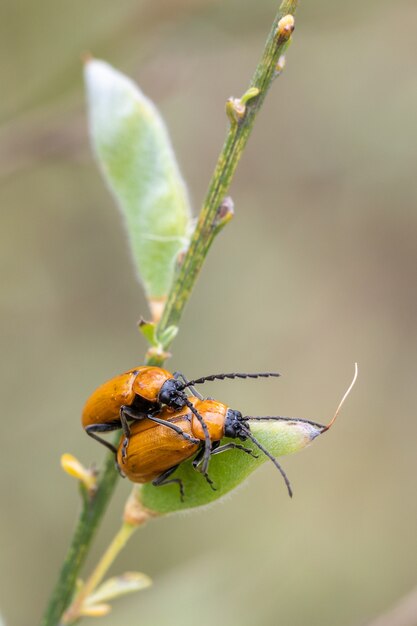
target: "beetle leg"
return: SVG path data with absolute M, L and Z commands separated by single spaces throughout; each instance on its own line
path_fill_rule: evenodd
M 106 423 L 104 424 L 94 424 L 86 426 L 85 430 L 88 435 L 112 451 L 117 456 L 117 450 L 114 445 L 98 436 L 95 432 L 108 432 L 119 429 L 119 424 Z
M 236 449 L 241 450 L 255 458 L 258 458 L 259 455 L 255 454 L 252 449 L 248 448 L 236 443 L 231 442 L 218 447 L 212 451 L 212 455 L 218 454 L 226 451 L 232 449 Z
M 168 479 L 175 471 L 178 468 L 179 464 L 177 464 L 164 472 L 151 482 L 155 487 L 162 486 L 173 483 L 177 483 L 179 486 L 180 492 L 180 496 L 182 503 L 184 500 L 184 492 L 183 481 L 178 478 L 174 478 Z
M 201 465 L 204 455 L 205 449 L 202 447 L 192 462 L 192 466 L 196 471 L 200 471 L 199 466 Z M 202 473 L 207 482 L 213 491 L 217 490 L 212 480 L 208 475 L 207 471 Z M 220 442 L 213 442 L 211 450 L 212 450 L 211 454 L 214 454 L 213 450 L 217 448 Z
M 201 464 L 204 454 L 204 447 L 200 448 L 200 449 L 192 462 L 193 468 L 198 471 L 200 470 L 198 469 Z M 214 441 L 216 442 L 212 442 L 210 457 L 214 452 L 218 447 L 219 447 L 220 443 L 219 441 Z
M 129 415 L 128 407 L 124 406 L 121 406 L 120 411 L 120 420 L 124 436 L 121 453 L 123 464 L 125 460 L 130 437 L 130 428 L 126 416 L 130 416 Z
M 210 487 L 213 491 L 216 491 L 217 489 L 214 485 L 214 483 L 212 479 L 209 476 L 207 472 L 206 471 L 203 475 Z
M 126 420 L 126 417 L 133 420 L 138 420 L 146 418 L 159 424 L 167 427 L 174 431 L 185 439 L 191 443 L 195 444 L 199 444 L 200 440 L 191 436 L 187 433 L 183 431 L 180 427 L 168 421 L 159 418 L 155 415 L 151 413 L 147 414 L 137 413 L 133 412 L 130 407 L 122 407 L 124 416 L 125 424 L 124 426 L 121 416 L 122 425 L 125 436 L 124 445 L 127 440 L 126 447 L 127 448 L 130 432 L 130 428 Z M 124 430 L 126 425 L 128 432 Z
M 199 471 L 199 467 L 201 464 L 204 454 L 204 449 L 202 446 L 193 460 L 192 463 L 193 468 L 197 471 Z M 218 442 L 216 442 L 212 444 L 212 446 L 211 450 L 212 450 L 216 447 L 216 443 L 218 444 Z M 210 455 L 210 457 L 212 453 L 211 451 Z
M 187 433 L 182 430 L 179 426 L 168 421 L 158 418 L 154 416 L 147 415 L 148 419 L 162 425 L 167 427 L 173 430 L 178 434 L 182 436 L 183 438 L 191 443 L 196 444 L 200 444 L 200 440 L 195 438 L 191 436 Z
M 118 472 L 123 479 L 124 477 L 125 479 L 126 475 L 122 470 L 119 464 L 116 459 L 115 463 L 115 467 Z
M 120 411 L 120 420 L 123 432 L 126 438 L 130 438 L 130 429 L 129 425 L 127 421 L 127 416 L 130 417 L 128 409 L 129 408 L 125 406 L 121 406 Z
M 148 417 L 154 413 L 158 413 L 161 410 L 159 406 L 149 412 L 141 411 L 138 410 L 134 407 L 124 405 L 123 408 L 124 417 L 134 421 L 139 421 Z
M 201 470 L 198 470 L 204 475 L 208 474 L 207 473 L 210 457 L 212 446 L 212 442 L 210 437 L 210 433 L 206 423 L 201 415 L 196 409 L 188 397 L 184 395 L 183 398 L 184 403 L 198 420 L 202 428 L 204 435 L 204 451 Z

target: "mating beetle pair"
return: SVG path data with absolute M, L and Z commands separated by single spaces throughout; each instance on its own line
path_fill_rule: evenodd
M 104 383 L 88 399 L 82 414 L 82 423 L 87 433 L 114 452 L 120 469 L 133 482 L 143 483 L 152 482 L 156 486 L 178 483 L 182 499 L 185 493 L 180 478 L 170 478 L 180 463 L 194 456 L 193 467 L 202 473 L 212 488 L 213 484 L 208 474 L 210 456 L 235 448 L 254 456 L 253 450 L 238 443 L 230 442 L 220 446 L 221 438 L 226 437 L 243 441 L 250 439 L 274 464 L 283 476 L 291 497 L 292 493 L 287 476 L 276 460 L 253 435 L 248 422 L 257 418 L 245 417 L 238 411 L 231 409 L 224 404 L 210 399 L 203 399 L 195 390 L 193 386 L 207 381 L 240 378 L 276 377 L 280 374 L 270 372 L 249 374 L 243 373 L 217 374 L 189 381 L 180 373 L 172 374 L 163 368 L 141 365 Z M 124 434 L 117 449 L 97 434 L 121 428 Z M 193 396 L 187 396 L 185 389 L 192 391 Z M 280 416 L 267 419 L 281 420 Z

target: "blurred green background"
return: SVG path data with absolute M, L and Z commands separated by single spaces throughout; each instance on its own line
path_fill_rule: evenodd
M 385 610 L 417 584 L 416 327 L 417 78 L 417 6 L 414 0 L 353 2 L 302 1 L 287 66 L 268 97 L 232 186 L 237 217 L 216 241 L 185 314 L 169 366 L 193 377 L 220 371 L 279 370 L 281 380 L 219 383 L 207 386 L 207 392 L 248 414 L 282 414 L 328 421 L 351 378 L 354 360 L 359 362 L 360 378 L 334 429 L 305 452 L 282 461 L 296 492 L 291 502 L 273 465 L 267 463 L 232 497 L 206 510 L 156 521 L 140 531 L 111 571 L 142 570 L 154 578 L 154 588 L 115 603 L 113 613 L 99 622 L 104 626 L 119 624 L 146 626 L 248 626 L 361 625 Z M 142 362 L 145 346 L 136 329 L 136 320 L 148 310 L 135 278 L 119 216 L 91 158 L 79 57 L 87 49 L 133 77 L 160 108 L 166 120 L 197 212 L 226 132 L 225 99 L 245 92 L 278 4 L 267 0 L 146 0 L 1 1 L 0 214 L 2 419 L 1 424 L 0 611 L 8 626 L 37 624 L 65 553 L 79 509 L 77 486 L 59 467 L 60 454 L 70 451 L 87 464 L 101 461 L 104 451 L 81 432 L 80 413 L 87 395 L 107 378 Z M 130 484 L 121 481 L 87 564 L 92 567 L 116 530 Z

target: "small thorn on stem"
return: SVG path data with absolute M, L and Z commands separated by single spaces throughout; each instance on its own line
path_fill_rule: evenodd
M 247 110 L 246 104 L 251 100 L 257 97 L 260 93 L 260 89 L 256 87 L 251 87 L 245 92 L 241 98 L 228 98 L 226 105 L 226 112 L 229 118 L 232 123 L 240 123 L 244 118 Z
M 226 196 L 221 203 L 218 208 L 217 212 L 213 221 L 213 227 L 217 232 L 221 229 L 233 218 L 234 214 L 234 204 L 233 200 L 230 196 Z
M 286 62 L 286 58 L 285 55 L 281 55 L 278 60 L 275 71 L 275 75 L 276 77 L 280 75 L 284 69 L 285 67 Z
M 237 98 L 228 98 L 226 105 L 226 112 L 232 124 L 239 124 L 244 118 L 246 111 L 246 107 L 244 103 L 242 103 L 241 99 Z
M 184 248 L 178 252 L 176 259 L 176 270 L 179 271 L 179 270 L 182 266 L 187 252 L 188 248 Z
M 354 376 L 351 383 L 342 398 L 339 404 L 333 417 L 329 423 L 323 430 L 323 432 L 329 430 L 335 421 L 346 399 L 350 393 L 356 381 L 358 374 L 358 365 L 359 364 L 355 363 L 355 367 Z

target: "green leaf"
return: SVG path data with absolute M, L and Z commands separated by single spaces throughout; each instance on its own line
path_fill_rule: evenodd
M 85 78 L 88 96 L 89 122 L 92 141 L 101 170 L 125 218 L 134 261 L 151 306 L 163 302 L 171 286 L 177 255 L 189 242 L 191 212 L 186 188 L 180 173 L 165 125 L 154 105 L 131 80 L 103 61 L 89 59 L 85 68 Z
M 247 448 L 251 448 L 258 457 L 257 459 L 239 450 L 231 450 L 212 457 L 210 461 L 209 474 L 218 490 L 213 491 L 200 473 L 193 469 L 190 461 L 183 462 L 172 477 L 183 479 L 185 494 L 184 502 L 181 502 L 178 485 L 174 484 L 160 487 L 155 487 L 149 483 L 142 486 L 138 491 L 140 502 L 147 509 L 158 514 L 164 514 L 205 505 L 221 497 L 237 486 L 251 473 L 268 459 L 249 439 L 242 443 Z M 328 428 L 305 420 L 286 419 L 277 421 L 251 422 L 250 427 L 252 433 L 258 440 L 273 456 L 278 457 L 300 451 Z M 282 477 L 272 465 L 273 470 L 277 474 L 276 478 L 277 482 L 273 497 L 283 497 L 288 493 Z M 221 444 L 226 443 L 237 440 L 224 439 Z
M 138 324 L 139 330 L 151 346 L 157 347 L 159 343 L 156 336 L 156 327 L 155 323 L 151 322 L 147 322 L 146 320 L 141 319 Z

